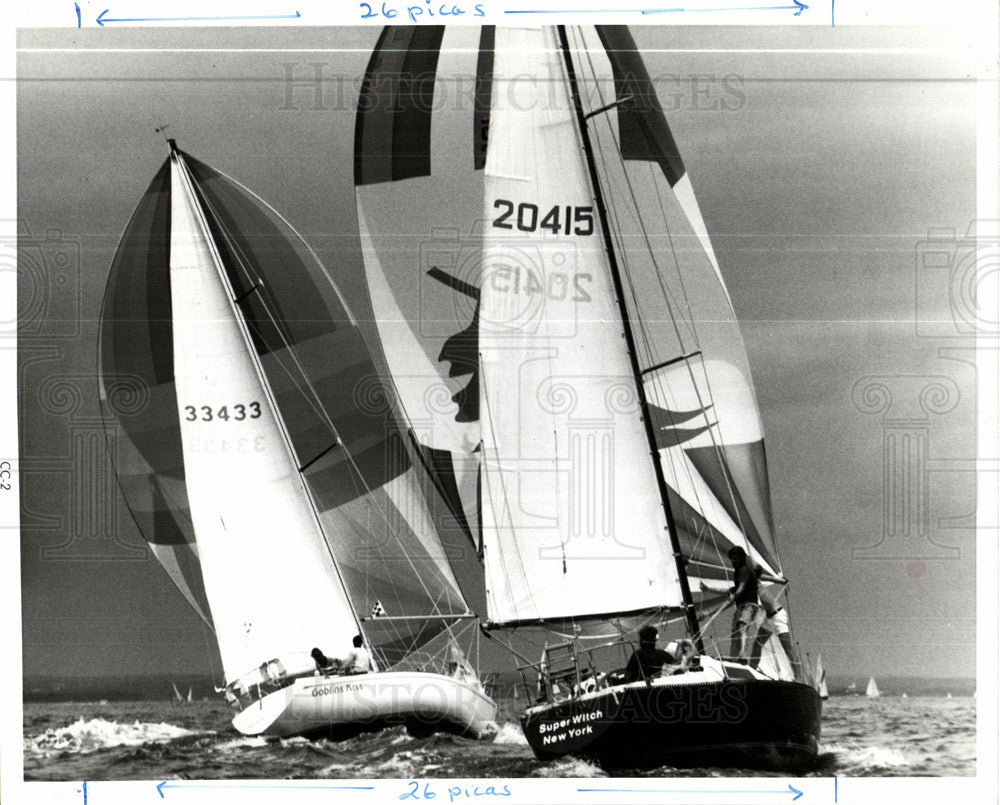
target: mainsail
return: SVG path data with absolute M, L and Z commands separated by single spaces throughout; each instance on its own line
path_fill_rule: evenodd
M 365 632 L 379 667 L 390 667 L 469 611 L 442 550 L 391 406 L 355 324 L 315 256 L 280 216 L 246 188 L 172 146 L 171 154 L 146 192 L 123 235 L 108 282 L 102 315 L 99 376 L 102 406 L 122 491 L 144 536 L 179 588 L 214 628 L 228 682 L 268 661 L 319 646 L 336 653 L 346 649 L 359 629 Z

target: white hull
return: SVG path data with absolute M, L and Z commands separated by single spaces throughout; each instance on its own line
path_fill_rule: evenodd
M 285 737 L 294 735 L 327 733 L 336 736 L 371 730 L 395 723 L 404 723 L 431 731 L 444 730 L 482 739 L 496 733 L 496 705 L 478 685 L 471 685 L 459 679 L 434 673 L 392 671 L 348 676 L 330 675 L 298 678 L 292 685 L 268 694 L 239 712 L 233 719 L 233 725 L 243 734 Z

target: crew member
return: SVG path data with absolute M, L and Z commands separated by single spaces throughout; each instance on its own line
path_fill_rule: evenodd
M 368 651 L 364 648 L 362 635 L 358 634 L 353 639 L 353 649 L 341 662 L 341 673 L 346 674 L 364 674 L 371 672 L 371 659 Z
M 758 580 L 743 548 L 739 546 L 732 546 L 727 553 L 734 570 L 734 585 L 732 592 L 735 608 L 732 625 L 730 656 L 746 662 L 749 637 L 749 629 L 755 618 L 757 612 L 758 588 Z
M 648 625 L 639 630 L 639 648 L 634 651 L 625 669 L 625 683 L 632 682 L 642 679 L 649 679 L 659 675 L 664 665 L 675 661 L 674 655 L 656 647 L 658 632 L 655 627 Z
M 788 611 L 779 605 L 774 595 L 766 587 L 761 587 L 759 591 L 759 598 L 761 609 L 757 616 L 756 621 L 759 625 L 754 641 L 750 663 L 753 668 L 758 667 L 762 649 L 772 635 L 777 636 L 784 651 L 791 665 L 795 680 L 802 681 L 802 670 L 800 661 L 791 639 L 790 635 Z

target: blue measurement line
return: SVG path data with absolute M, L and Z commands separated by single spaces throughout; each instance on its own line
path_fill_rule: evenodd
M 75 11 L 77 18 L 78 28 L 82 27 L 81 12 L 79 5 L 76 3 L 74 3 Z
M 300 789 L 347 790 L 375 790 L 375 786 L 327 785 L 296 785 L 268 784 L 258 785 L 254 784 L 244 785 L 235 783 L 231 784 L 169 784 L 165 781 L 155 787 L 161 798 L 165 798 L 163 791 L 165 789 Z
M 204 21 L 241 20 L 293 19 L 301 17 L 301 13 L 297 11 L 293 14 L 267 15 L 235 15 L 213 16 L 164 17 L 130 18 L 104 18 L 109 10 L 105 9 L 97 18 L 98 25 L 103 27 L 106 23 L 125 22 L 147 22 Z
M 572 14 L 595 13 L 646 13 L 647 9 L 589 9 L 573 9 L 547 10 L 533 9 L 505 10 L 504 14 L 561 14 L 565 13 Z M 679 11 L 683 9 L 675 9 Z
M 834 802 L 837 803 L 838 801 L 838 779 L 835 775 L 834 780 L 834 784 L 835 788 L 834 793 Z
M 798 10 L 794 16 L 799 16 L 803 10 L 809 8 L 806 4 L 793 0 L 794 5 L 788 6 L 746 7 L 697 8 L 676 8 L 654 9 L 643 10 L 642 14 L 656 14 L 681 12 L 686 13 L 723 12 L 744 11 L 767 10 Z
M 647 15 L 673 13 L 698 13 L 721 12 L 779 10 L 796 10 L 795 16 L 800 16 L 809 6 L 797 0 L 793 0 L 793 5 L 771 6 L 729 7 L 707 8 L 685 8 L 681 7 L 673 8 L 620 9 L 527 9 L 505 10 L 503 14 L 575 14 L 598 13 L 636 13 Z
M 711 794 L 754 795 L 762 795 L 795 794 L 791 801 L 799 799 L 804 793 L 794 788 L 789 784 L 786 790 L 719 790 L 685 789 L 659 789 L 637 788 L 577 788 L 578 793 L 640 793 L 703 795 Z

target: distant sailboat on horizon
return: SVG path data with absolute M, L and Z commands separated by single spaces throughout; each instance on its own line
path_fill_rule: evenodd
M 829 694 L 825 679 L 826 673 L 822 665 L 822 657 L 818 654 L 815 668 L 814 681 L 814 685 L 818 692 L 821 699 L 825 700 L 829 698 Z
M 865 694 L 868 697 L 878 697 L 881 695 L 877 686 L 874 676 L 871 676 L 868 683 Z

